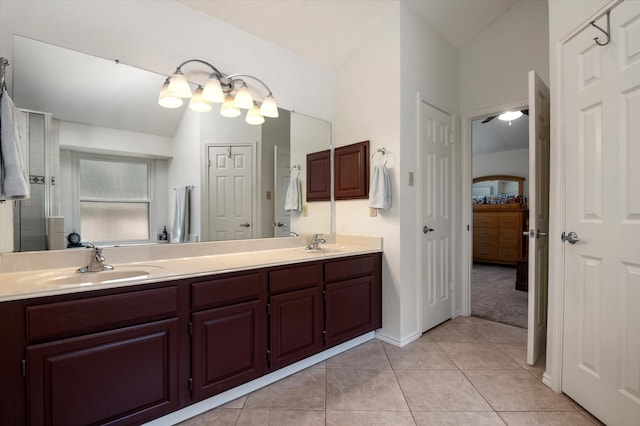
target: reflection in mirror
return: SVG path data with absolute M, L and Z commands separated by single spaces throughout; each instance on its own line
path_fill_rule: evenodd
M 473 179 L 472 192 L 472 200 L 473 204 L 498 204 L 523 203 L 523 177 L 503 175 L 497 175 L 495 176 L 484 176 Z
M 46 158 L 55 160 L 48 170 L 36 174 L 45 176 L 42 202 L 33 199 L 14 212 L 15 238 L 30 239 L 30 234 L 39 234 L 39 244 L 28 247 L 22 244 L 23 251 L 67 247 L 66 236 L 75 230 L 85 242 L 92 240 L 106 244 L 156 243 L 165 226 L 171 234 L 174 212 L 175 188 L 192 186 L 191 196 L 189 241 L 286 236 L 290 232 L 331 232 L 331 204 L 287 216 L 278 204 L 289 175 L 285 171 L 309 150 L 328 149 L 331 143 L 331 125 L 327 122 L 280 109 L 280 118 L 267 120 L 263 126 L 246 125 L 243 118 L 222 118 L 217 110 L 204 113 L 193 112 L 187 108 L 167 109 L 158 106 L 158 92 L 166 76 L 23 37 L 14 36 L 13 97 L 18 108 L 38 113 L 50 121 L 39 133 L 45 133 Z M 217 167 L 224 157 L 228 160 L 227 166 L 248 167 L 248 188 L 222 187 L 223 176 Z M 138 218 L 147 215 L 145 222 L 136 221 L 136 227 L 147 227 L 146 231 L 136 233 L 126 231 L 127 221 L 113 221 L 118 206 L 134 209 Z M 135 187 L 143 187 L 146 178 L 146 191 L 130 190 L 131 179 L 119 179 L 124 164 L 139 165 L 130 170 L 146 170 L 145 177 L 136 177 Z M 100 162 L 100 172 L 87 195 L 82 163 L 90 160 Z M 244 190 L 245 213 L 239 215 L 230 200 Z M 218 222 L 225 217 L 236 217 L 237 229 L 222 230 Z M 31 159 L 36 160 L 38 150 L 35 143 L 27 142 Z M 46 224 L 35 230 L 28 229 L 35 222 Z M 18 252 L 21 246 L 18 240 L 13 246 Z M 63 227 L 59 233 L 51 234 L 58 226 Z M 103 210 L 94 208 L 104 202 Z M 91 222 L 84 216 L 91 213 Z M 304 168 L 299 175 L 304 179 Z

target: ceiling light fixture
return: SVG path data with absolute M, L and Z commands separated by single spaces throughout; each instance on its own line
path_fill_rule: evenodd
M 509 122 L 509 126 L 511 126 L 511 121 L 516 119 L 522 116 L 524 114 L 520 111 L 508 111 L 504 113 L 503 113 L 498 116 L 498 119 L 503 121 L 507 121 Z
M 247 110 L 245 121 L 250 124 L 257 125 L 264 123 L 264 117 L 277 118 L 279 114 L 277 105 L 270 89 L 264 82 L 253 76 L 245 74 L 223 74 L 214 65 L 199 59 L 190 59 L 179 65 L 174 74 L 166 79 L 161 89 L 158 101 L 161 106 L 167 108 L 178 108 L 182 106 L 185 98 L 191 98 L 188 108 L 200 112 L 206 112 L 212 109 L 211 103 L 222 103 L 220 114 L 226 117 L 238 117 L 241 113 L 240 108 Z M 208 66 L 212 72 L 204 86 L 198 85 L 193 95 L 189 82 L 182 71 L 182 66 L 192 62 L 196 62 Z M 248 78 L 256 81 L 268 92 L 262 102 L 256 102 L 250 88 L 243 78 Z

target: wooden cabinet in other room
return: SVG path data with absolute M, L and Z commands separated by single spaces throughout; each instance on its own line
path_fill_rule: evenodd
M 526 257 L 523 242 L 523 234 L 526 230 L 525 225 L 528 213 L 527 209 L 500 209 L 501 204 L 492 208 L 488 206 L 481 211 L 473 210 L 473 259 L 477 262 L 483 262 L 516 265 L 517 261 Z

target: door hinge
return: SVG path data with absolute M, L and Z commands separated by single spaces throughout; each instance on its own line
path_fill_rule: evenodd
M 323 341 L 326 345 L 327 336 L 326 338 L 326 330 L 323 330 Z
M 324 290 L 323 293 L 323 299 L 326 303 L 326 290 Z
M 469 224 L 467 225 L 466 226 L 467 231 L 471 230 L 470 229 L 470 225 Z
M 271 305 L 269 304 L 267 304 L 267 315 L 271 315 Z
M 22 366 L 22 373 L 23 377 L 26 377 L 26 361 L 24 358 L 21 362 Z
M 193 379 L 191 378 L 188 379 L 188 383 L 189 391 L 192 392 L 193 392 Z
M 188 331 L 190 336 L 192 336 L 193 331 L 193 327 L 192 322 L 189 322 L 188 325 Z
M 269 367 L 271 366 L 271 362 L 272 358 L 271 355 L 271 351 L 269 350 L 267 350 L 266 355 L 266 357 Z

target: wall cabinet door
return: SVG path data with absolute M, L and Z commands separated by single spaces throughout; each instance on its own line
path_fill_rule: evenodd
M 326 284 L 326 306 L 325 310 L 326 332 L 326 345 L 330 347 L 356 337 L 380 327 L 379 302 L 377 287 L 373 275 L 359 278 Z
M 263 304 L 259 300 L 199 312 L 192 315 L 193 339 L 192 364 L 193 384 L 193 396 L 197 400 L 212 396 L 261 376 L 266 370 L 266 347 L 262 335 L 265 313 Z
M 61 425 L 116 424 L 121 425 L 138 424 L 178 409 L 178 379 L 177 318 L 147 324 L 26 347 L 27 371 L 28 419 L 31 425 Z
M 322 332 L 323 317 L 322 308 L 323 308 L 321 286 L 316 286 L 308 288 L 270 296 L 270 336 L 271 368 L 276 369 L 300 360 L 321 351 L 323 347 Z

